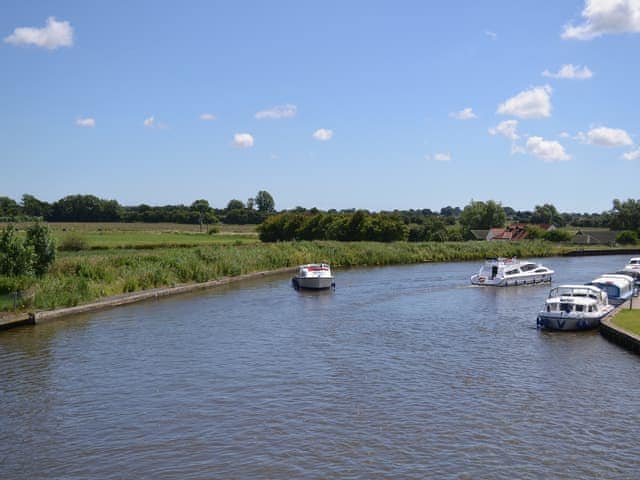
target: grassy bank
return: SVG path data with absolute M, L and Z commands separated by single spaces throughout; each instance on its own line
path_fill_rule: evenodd
M 197 246 L 139 250 L 115 249 L 66 252 L 58 258 L 48 274 L 39 279 L 23 279 L 20 309 L 52 309 L 80 304 L 111 295 L 185 283 L 202 282 L 223 277 L 293 266 L 314 261 L 328 261 L 335 267 L 365 266 L 472 260 L 499 256 L 538 257 L 562 254 L 561 248 L 543 241 L 523 242 L 382 243 L 364 242 L 327 242 L 286 242 L 273 244 L 251 243 L 213 244 Z M 0 309 L 12 309 L 12 304 L 6 294 L 4 300 L 0 299 Z
M 612 322 L 615 326 L 617 326 L 637 335 L 640 335 L 640 310 L 628 310 L 622 310 L 613 317 Z

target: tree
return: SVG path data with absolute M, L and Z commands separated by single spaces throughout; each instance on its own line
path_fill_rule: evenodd
M 48 217 L 51 211 L 51 206 L 49 203 L 39 200 L 35 196 L 27 194 L 22 195 L 22 206 L 24 215 L 32 217 L 40 217 L 44 219 Z
M 33 261 L 33 269 L 36 275 L 41 276 L 46 273 L 56 256 L 56 249 L 54 240 L 51 236 L 49 228 L 41 222 L 37 222 L 27 229 L 26 234 L 25 247 L 31 248 L 34 254 Z
M 16 229 L 11 225 L 9 225 L 0 232 L 0 275 L 4 275 L 12 277 L 32 274 L 35 255 L 32 248 L 27 246 L 17 234 Z
M 632 199 L 621 201 L 618 199 L 613 199 L 613 210 L 610 225 L 611 229 L 618 230 L 638 230 L 640 227 L 640 201 Z
M 492 200 L 485 202 L 472 200 L 463 210 L 459 218 L 460 223 L 466 232 L 472 229 L 487 229 L 504 226 L 506 221 L 506 215 L 502 206 L 498 203 Z
M 564 226 L 563 217 L 559 213 L 554 205 L 550 204 L 545 204 L 543 205 L 536 205 L 533 213 L 531 217 L 531 222 L 539 224 L 546 224 L 558 226 Z
M 245 209 L 245 205 L 244 204 L 241 200 L 233 199 L 228 202 L 226 209 L 228 210 L 232 210 Z
M 20 214 L 20 207 L 16 201 L 3 195 L 0 199 L 0 217 L 14 217 Z
M 257 194 L 255 198 L 255 203 L 257 208 L 259 212 L 269 213 L 275 211 L 275 202 L 272 196 L 266 191 L 261 190 Z

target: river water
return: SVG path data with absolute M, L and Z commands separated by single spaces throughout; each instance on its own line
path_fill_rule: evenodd
M 412 478 L 496 479 L 585 478 L 632 479 L 640 476 L 640 374 L 640 358 L 612 344 L 595 332 L 548 333 L 535 330 L 536 317 L 550 285 L 496 289 L 469 286 L 469 276 L 477 271 L 479 263 L 446 263 L 336 271 L 336 292 L 297 292 L 291 288 L 287 275 L 70 318 L 58 322 L 0 332 L 0 479 L 83 479 Z M 542 261 L 557 271 L 554 283 L 583 282 L 624 265 L 628 257 L 610 256 L 585 258 L 552 258 Z

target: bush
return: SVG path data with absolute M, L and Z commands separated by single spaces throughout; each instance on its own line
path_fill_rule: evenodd
M 555 229 L 547 231 L 544 235 L 545 240 L 553 242 L 557 242 L 570 241 L 573 235 L 568 231 L 563 229 Z
M 17 230 L 11 225 L 9 225 L 0 232 L 0 275 L 12 276 L 10 277 L 29 275 L 33 273 L 33 266 L 35 262 L 35 255 L 32 247 L 25 245 L 25 243 L 17 234 Z
M 619 233 L 616 237 L 616 242 L 623 245 L 634 245 L 638 243 L 638 237 L 636 231 L 626 230 Z
M 211 235 L 219 233 L 220 229 L 218 226 L 210 226 L 208 229 L 208 234 Z
M 83 250 L 88 248 L 88 243 L 83 236 L 76 232 L 70 232 L 64 237 L 59 248 L 62 251 L 78 251 Z
M 49 228 L 43 224 L 38 222 L 27 229 L 26 235 L 25 246 L 32 248 L 34 254 L 33 265 L 33 269 L 36 275 L 41 276 L 46 273 L 56 256 L 56 250 L 55 243 L 50 234 Z

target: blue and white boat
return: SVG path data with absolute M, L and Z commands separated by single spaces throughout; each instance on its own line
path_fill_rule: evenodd
M 590 285 L 561 285 L 551 290 L 543 308 L 538 314 L 537 323 L 538 328 L 553 330 L 586 330 L 598 327 L 602 319 L 613 311 L 614 307 L 609 304 L 607 293 L 596 286 Z
M 486 286 L 497 286 L 501 287 L 538 284 L 551 281 L 554 271 L 540 264 L 528 261 L 519 260 L 515 257 L 511 258 L 493 258 L 487 259 L 484 265 L 480 268 L 479 272 L 471 277 L 471 283 L 475 285 Z
M 635 287 L 635 282 L 634 278 L 628 275 L 616 274 L 604 274 L 586 284 L 595 286 L 606 292 L 610 303 L 616 306 L 623 303 L 633 295 Z

